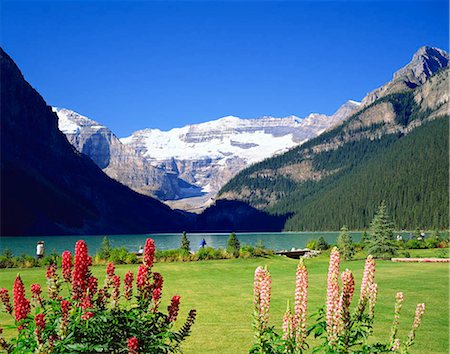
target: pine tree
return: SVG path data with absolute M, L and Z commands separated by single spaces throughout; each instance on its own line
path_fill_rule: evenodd
M 100 247 L 97 252 L 97 255 L 100 259 L 107 260 L 109 259 L 112 249 L 109 238 L 106 236 L 105 236 L 102 241 L 102 243 Z
M 323 237 L 324 236 L 320 236 L 315 246 L 317 250 L 326 250 L 330 248 L 330 246 L 325 240 Z
M 370 230 L 369 229 L 370 238 L 367 244 L 367 253 L 376 257 L 389 257 L 395 255 L 399 247 L 395 244 L 393 236 L 393 225 L 391 222 L 387 213 L 386 206 L 384 200 L 379 207 L 378 210 L 371 223 Z
M 181 244 L 180 249 L 184 251 L 186 254 L 190 252 L 190 241 L 188 240 L 186 232 L 185 231 L 182 233 Z
M 337 239 L 337 246 L 339 249 L 343 258 L 346 260 L 350 260 L 353 258 L 354 254 L 354 247 L 352 238 L 347 227 L 344 225 L 341 229 L 341 231 Z
M 227 242 L 227 252 L 231 254 L 236 258 L 239 257 L 240 243 L 235 233 L 233 232 L 232 232 Z
M 367 232 L 367 230 L 364 230 L 364 231 L 361 237 L 360 242 L 365 248 L 367 244 L 370 238 L 370 237 Z

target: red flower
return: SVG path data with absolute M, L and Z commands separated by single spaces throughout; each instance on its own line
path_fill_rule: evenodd
M 70 282 L 71 280 L 72 266 L 72 256 L 70 252 L 68 251 L 64 251 L 62 254 L 62 273 L 63 277 L 66 282 Z
M 154 240 L 150 238 L 146 240 L 146 245 L 145 243 L 144 251 L 143 264 L 150 269 L 153 265 L 154 261 L 155 249 Z
M 66 300 L 62 300 L 61 303 L 61 311 L 63 315 L 69 314 L 67 313 L 69 312 L 71 308 L 71 304 L 70 302 Z
M 52 264 L 49 265 L 46 272 L 46 278 L 48 279 L 52 279 L 56 274 L 56 265 L 52 263 Z
M 137 354 L 138 352 L 138 341 L 136 337 L 132 337 L 130 338 L 129 338 L 127 343 L 128 351 L 129 354 Z
M 154 286 L 155 288 L 162 289 L 163 283 L 163 278 L 161 274 L 157 272 L 155 272 L 154 274 L 153 272 Z
M 39 343 L 42 343 L 42 340 L 41 335 L 43 330 L 45 329 L 46 325 L 45 319 L 45 315 L 41 313 L 42 314 L 37 314 L 35 317 L 35 323 L 36 325 L 35 332 Z
M 152 297 L 154 302 L 153 308 L 153 312 L 157 313 L 155 312 L 158 310 L 159 302 L 160 304 L 161 294 L 161 289 L 159 288 L 155 288 L 152 293 Z
M 38 284 L 32 284 L 31 287 L 31 291 L 33 295 L 34 298 L 34 296 L 39 297 L 41 295 L 42 289 L 41 291 L 41 286 Z
M 97 292 L 98 286 L 98 280 L 94 276 L 90 276 L 88 280 L 88 288 L 91 295 L 93 295 Z
M 179 309 L 180 300 L 180 296 L 176 295 L 175 294 L 172 298 L 170 306 L 168 308 L 169 315 L 168 316 L 168 321 L 171 322 L 175 321 L 177 317 Z
M 144 265 L 140 265 L 138 269 L 138 271 L 136 279 L 136 283 L 138 290 L 143 291 L 144 291 L 148 284 L 148 268 Z
M 75 257 L 73 275 L 72 279 L 72 283 L 73 299 L 77 300 L 81 299 L 86 290 L 87 290 L 89 277 L 89 269 L 88 269 L 91 264 L 92 259 L 88 255 L 88 251 L 86 243 L 82 240 L 78 240 L 75 246 Z
M 120 278 L 118 275 L 114 275 L 112 279 L 113 287 L 114 287 L 111 296 L 114 302 L 114 306 L 117 306 L 120 296 Z
M 26 318 L 30 312 L 30 304 L 29 300 L 25 296 L 25 290 L 24 285 L 19 275 L 17 275 L 14 284 L 13 288 L 14 306 L 15 317 L 18 322 Z
M 42 314 L 37 314 L 35 317 L 36 331 L 39 332 L 42 330 L 44 330 L 46 326 L 45 318 L 45 314 L 41 313 Z
M 129 271 L 125 274 L 124 279 L 124 295 L 125 299 L 129 300 L 130 299 L 132 295 L 133 277 L 133 273 L 130 271 Z
M 115 274 L 115 268 L 114 263 L 110 262 L 107 266 L 106 270 L 107 276 L 107 277 L 112 278 Z
M 12 314 L 12 307 L 10 301 L 10 297 L 7 289 L 3 288 L 1 288 L 0 291 L 0 299 L 4 306 L 4 309 L 7 313 Z
M 93 317 L 94 315 L 94 313 L 92 312 L 86 312 L 80 317 L 84 320 L 87 320 Z

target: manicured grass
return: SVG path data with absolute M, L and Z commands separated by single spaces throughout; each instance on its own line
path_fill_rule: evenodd
M 198 309 L 198 318 L 191 337 L 183 344 L 185 353 L 246 353 L 253 343 L 252 320 L 252 290 L 254 269 L 259 265 L 267 265 L 272 275 L 272 294 L 271 321 L 277 328 L 281 329 L 281 320 L 288 298 L 293 302 L 293 294 L 297 261 L 280 257 L 274 257 L 265 259 L 248 259 L 209 261 L 182 263 L 157 263 L 154 270 L 161 272 L 165 279 L 163 304 L 167 304 L 171 296 L 175 294 L 181 295 L 181 310 L 180 319 L 184 319 L 191 308 Z M 449 346 L 449 297 L 449 264 L 436 264 L 396 263 L 388 261 L 377 261 L 376 280 L 379 286 L 379 295 L 376 311 L 376 323 L 374 334 L 376 339 L 385 340 L 389 335 L 395 295 L 396 291 L 404 291 L 405 300 L 402 312 L 400 338 L 405 338 L 412 322 L 416 304 L 420 302 L 426 302 L 426 310 L 423 323 L 417 334 L 417 345 L 413 347 L 412 353 L 447 353 Z M 310 282 L 308 307 L 310 314 L 324 304 L 325 298 L 328 261 L 327 255 L 323 255 L 315 259 L 307 260 Z M 11 289 L 15 276 L 19 271 L 28 290 L 31 283 L 38 282 L 45 286 L 45 269 L 0 269 L 0 287 Z M 357 286 L 356 294 L 358 294 L 364 264 L 363 260 L 342 263 L 341 270 L 348 268 L 354 271 Z M 137 265 L 116 266 L 117 272 L 122 277 L 128 269 L 136 271 Z M 92 267 L 94 275 L 99 277 L 102 285 L 105 266 Z M 1 325 L 7 325 L 13 323 L 8 315 L 2 314 L 0 320 Z M 6 337 L 13 335 L 14 331 L 5 330 Z

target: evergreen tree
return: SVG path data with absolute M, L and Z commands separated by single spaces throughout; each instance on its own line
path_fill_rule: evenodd
M 393 226 L 391 222 L 387 213 L 386 206 L 384 200 L 379 207 L 378 210 L 371 223 L 370 230 L 370 238 L 367 245 L 367 252 L 375 257 L 389 257 L 395 255 L 399 247 L 395 244 L 393 236 Z
M 324 236 L 320 236 L 316 243 L 316 246 L 315 246 L 317 250 L 326 250 L 330 248 L 330 246 L 325 240 L 323 237 Z
M 227 252 L 231 254 L 236 258 L 239 257 L 240 243 L 235 233 L 233 232 L 232 232 L 227 242 Z
M 361 243 L 365 248 L 367 244 L 370 238 L 370 237 L 367 232 L 367 230 L 364 230 L 364 231 L 361 237 L 360 243 Z
M 102 241 L 102 243 L 100 247 L 97 252 L 97 254 L 99 258 L 104 260 L 108 260 L 111 254 L 112 249 L 109 238 L 106 236 L 105 236 Z
M 347 227 L 344 225 L 341 229 L 341 231 L 337 239 L 337 246 L 341 253 L 342 257 L 346 260 L 350 260 L 353 258 L 354 254 L 354 247 L 352 238 Z
M 188 240 L 187 235 L 185 231 L 183 231 L 181 240 L 181 244 L 180 249 L 184 251 L 185 253 L 189 253 L 190 251 L 190 241 Z

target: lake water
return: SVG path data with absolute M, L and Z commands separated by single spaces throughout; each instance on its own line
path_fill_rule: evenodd
M 6 249 L 10 249 L 14 255 L 19 255 L 24 254 L 35 255 L 36 243 L 40 240 L 44 241 L 46 253 L 55 251 L 60 255 L 65 249 L 73 252 L 76 241 L 82 239 L 86 241 L 90 254 L 95 254 L 103 239 L 104 235 L 91 236 L 50 236 L 10 237 L 0 237 L 0 254 Z M 323 236 L 326 241 L 334 244 L 339 232 L 283 232 L 281 233 L 236 233 L 241 245 L 246 244 L 254 246 L 260 240 L 262 240 L 266 248 L 276 250 L 296 248 L 304 248 L 309 240 Z M 130 251 L 137 252 L 140 245 L 144 245 L 146 238 L 150 237 L 155 240 L 156 248 L 162 250 L 178 248 L 180 244 L 181 234 L 153 234 L 149 235 L 118 235 L 108 236 L 113 247 L 119 247 L 123 246 Z M 194 234 L 188 234 L 192 250 L 195 251 L 199 248 L 200 241 L 204 238 L 209 246 L 216 248 L 225 248 L 229 235 L 228 233 L 198 233 Z M 361 232 L 350 232 L 354 241 L 360 240 Z

